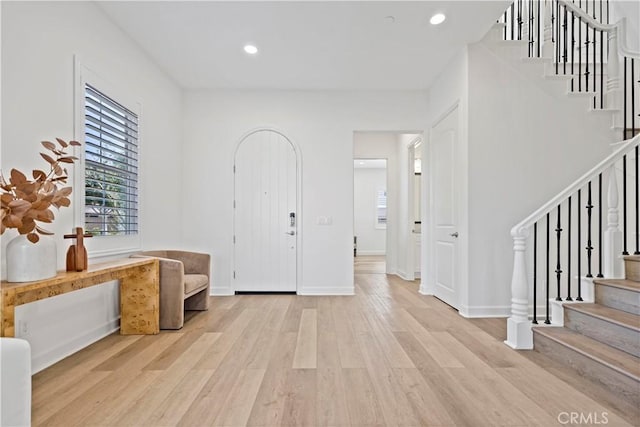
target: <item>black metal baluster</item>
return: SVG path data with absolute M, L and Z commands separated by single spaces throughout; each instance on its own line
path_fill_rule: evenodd
M 604 32 L 601 31 L 600 34 L 600 109 L 604 109 L 604 75 L 603 77 L 604 71 L 604 37 L 603 39 Z
M 517 14 L 518 34 L 518 40 L 522 40 L 522 22 L 523 24 L 522 15 L 522 1 L 524 0 L 518 0 Z
M 557 225 L 555 231 L 556 231 L 557 249 L 557 260 L 555 274 L 556 272 L 557 286 L 557 292 L 556 301 L 562 301 L 561 294 L 561 272 L 562 274 L 561 265 L 561 234 L 562 230 L 561 225 L 561 205 L 559 204 L 557 208 Z
M 623 60 L 623 140 L 627 140 L 627 117 L 628 113 L 627 106 L 627 57 L 625 56 Z M 633 82 L 630 83 L 633 85 Z M 633 122 L 633 116 L 632 119 Z
M 634 83 L 635 77 L 634 69 L 635 59 L 631 57 L 631 115 L 631 139 L 635 136 L 636 129 L 635 122 L 636 124 L 635 105 L 636 101 L 635 94 L 635 87 Z
M 587 211 L 587 244 L 586 248 L 587 252 L 587 269 L 588 271 L 586 277 L 593 278 L 591 271 L 591 257 L 593 248 L 591 238 L 591 221 L 592 211 L 593 207 L 592 202 L 591 181 L 589 181 L 588 186 L 588 199 L 586 207 Z
M 532 324 L 538 324 L 537 319 L 537 221 L 534 225 L 534 229 L 533 252 L 533 319 Z
M 593 40 L 592 44 L 593 48 L 593 55 L 592 55 L 594 63 L 593 66 L 593 92 L 596 93 L 596 80 L 597 67 L 596 62 L 597 64 L 596 49 L 596 40 L 597 42 L 596 33 L 596 29 L 597 28 L 593 27 Z M 595 95 L 593 100 L 594 104 L 594 110 L 596 106 L 596 98 Z M 595 2 L 594 5 L 594 20 L 596 19 L 595 8 Z
M 504 40 L 508 40 L 507 36 L 508 18 L 507 10 L 505 10 L 503 20 L 504 18 L 505 27 L 504 25 L 503 32 L 504 30 L 503 38 Z
M 547 213 L 546 218 L 546 299 L 545 297 L 546 314 L 544 324 L 550 324 L 550 318 L 549 295 L 550 263 L 550 215 L 551 214 Z
M 560 64 L 560 3 L 556 2 L 555 19 L 553 15 L 551 16 L 552 24 L 552 28 L 554 28 L 556 33 L 555 45 L 556 57 L 556 75 L 559 71 L 558 68 Z
M 567 210 L 567 297 L 564 299 L 567 301 L 572 301 L 571 292 L 571 204 L 572 198 L 570 195 L 568 199 Z
M 589 73 L 590 75 L 589 68 L 589 46 L 590 42 L 589 37 L 589 29 L 588 24 L 585 30 L 586 34 L 585 49 L 585 91 L 587 91 L 588 93 L 589 87 Z M 588 0 L 586 3 L 586 11 L 588 15 Z
M 515 40 L 515 33 L 514 35 L 515 27 L 515 21 L 514 23 L 515 17 L 515 3 L 512 3 L 511 6 L 510 11 L 511 9 L 511 40 Z
M 541 57 L 541 18 L 540 20 L 541 15 L 541 11 L 540 0 L 538 0 L 537 3 L 538 6 L 537 9 L 537 57 Z
M 622 255 L 629 255 L 627 248 L 627 202 L 627 157 L 625 154 L 623 157 L 623 191 L 622 189 L 623 195 L 623 250 Z
M 528 9 L 529 11 L 528 35 L 529 41 L 529 57 L 534 57 L 535 51 L 535 46 L 534 42 L 535 36 L 535 19 L 534 0 L 530 0 Z
M 575 72 L 574 74 L 575 50 L 575 14 L 572 10 L 571 15 L 571 73 L 572 77 L 571 82 L 571 91 L 575 90 L 574 84 L 574 80 Z
M 577 266 L 578 294 L 577 301 L 582 301 L 581 292 L 581 255 L 581 218 L 581 189 L 579 189 L 577 196 L 577 247 L 578 249 Z
M 638 240 L 640 239 L 639 232 L 640 231 L 638 225 L 638 212 L 639 208 L 638 203 L 638 152 L 638 147 L 637 144 L 635 149 L 636 159 L 636 249 L 634 253 L 632 254 L 636 255 L 640 255 L 640 248 Z
M 563 74 L 566 75 L 567 73 L 567 64 L 568 54 L 567 50 L 568 46 L 567 39 L 568 41 L 568 12 L 566 7 L 564 7 L 563 32 Z
M 598 222 L 598 234 L 599 232 L 598 241 L 598 272 L 597 277 L 602 279 L 603 275 L 602 273 L 603 261 L 603 241 L 602 243 L 603 235 L 603 216 L 602 205 L 603 207 L 602 196 L 603 193 L 602 188 L 602 173 L 600 173 L 598 177 L 598 195 L 599 199 L 598 204 L 599 211 Z
M 581 92 L 582 90 L 582 18 L 580 15 L 578 19 L 579 20 L 578 31 L 578 73 L 578 91 Z

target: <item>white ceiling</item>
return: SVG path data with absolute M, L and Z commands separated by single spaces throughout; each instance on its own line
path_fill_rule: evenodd
M 426 89 L 451 58 L 466 43 L 479 40 L 508 5 L 508 1 L 296 1 L 265 1 L 253 2 L 237 1 L 105 1 L 98 3 L 108 16 L 143 48 L 155 62 L 183 88 L 192 89 L 206 88 L 360 90 L 403 90 Z M 435 12 L 446 12 L 447 20 L 439 26 L 431 26 L 428 21 Z M 260 50 L 253 58 L 242 50 L 245 43 L 254 43 Z

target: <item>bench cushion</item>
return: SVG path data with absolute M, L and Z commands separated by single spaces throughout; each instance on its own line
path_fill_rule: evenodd
M 208 285 L 208 276 L 203 274 L 184 274 L 185 288 L 185 296 L 188 296 L 196 291 L 200 291 Z

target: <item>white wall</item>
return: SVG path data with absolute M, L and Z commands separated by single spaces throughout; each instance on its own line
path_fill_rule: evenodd
M 386 251 L 386 228 L 377 227 L 376 214 L 377 190 L 386 190 L 386 168 L 362 168 L 354 167 L 354 233 L 357 238 L 357 251 L 358 255 L 385 255 Z
M 626 45 L 635 52 L 640 52 L 640 3 L 636 1 L 617 0 L 609 2 L 611 15 L 610 22 L 615 23 L 622 18 L 626 18 L 627 30 Z
M 185 243 L 213 254 L 214 294 L 232 294 L 232 219 L 233 181 L 232 166 L 235 145 L 245 133 L 258 127 L 271 127 L 279 129 L 300 147 L 302 159 L 302 210 L 299 224 L 302 277 L 297 289 L 300 294 L 353 294 L 353 157 L 360 157 L 354 150 L 354 130 L 421 130 L 426 116 L 426 100 L 422 92 L 208 91 L 188 91 L 185 96 L 184 124 L 185 136 L 183 150 L 185 188 L 199 188 L 200 191 L 183 192 L 183 209 L 186 223 L 198 225 L 184 228 Z M 316 220 L 321 216 L 332 218 L 332 225 L 319 225 Z
M 74 85 L 74 54 L 84 64 L 95 71 L 114 88 L 142 102 L 141 126 L 142 130 L 140 170 L 140 222 L 143 226 L 143 248 L 180 247 L 182 234 L 181 183 L 181 119 L 182 99 L 180 89 L 156 67 L 135 44 L 107 19 L 94 4 L 82 2 L 2 2 L 2 128 L 1 165 L 4 172 L 14 167 L 26 171 L 44 166 L 39 154 L 41 140 L 59 137 L 66 139 L 83 137 L 74 133 Z M 116 329 L 118 320 L 117 285 L 109 284 L 25 305 L 17 309 L 18 335 L 28 339 L 32 346 L 34 370 L 38 370 Z M 55 232 L 58 251 L 58 267 L 63 270 L 65 253 L 70 243 L 61 237 L 74 226 L 73 200 L 72 207 L 56 211 L 56 221 L 47 228 Z M 2 249 L 17 233 L 11 229 L 1 237 Z M 2 274 L 4 278 L 6 261 L 2 256 Z
M 510 228 L 575 180 L 611 152 L 610 143 L 614 141 L 614 135 L 610 128 L 611 118 L 603 114 L 589 112 L 591 99 L 578 99 L 567 96 L 564 89 L 560 91 L 548 90 L 549 82 L 539 78 L 526 77 L 508 62 L 490 52 L 482 42 L 469 46 L 469 122 L 468 126 L 469 178 L 469 269 L 470 275 L 468 307 L 462 307 L 461 311 L 470 316 L 509 314 L 510 308 L 510 291 L 513 242 L 510 235 Z

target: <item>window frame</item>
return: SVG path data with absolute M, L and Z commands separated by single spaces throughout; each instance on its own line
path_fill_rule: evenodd
M 137 233 L 133 234 L 103 235 L 97 235 L 84 241 L 88 251 L 89 258 L 98 258 L 107 256 L 127 254 L 141 250 L 143 233 L 142 214 L 143 199 L 142 176 L 143 171 L 141 167 L 142 163 L 144 132 L 143 126 L 142 103 L 126 91 L 118 87 L 102 77 L 80 61 L 76 55 L 75 59 L 74 112 L 74 138 L 81 142 L 82 146 L 74 148 L 75 154 L 79 159 L 74 167 L 73 192 L 73 219 L 74 227 L 85 227 L 85 172 L 86 160 L 85 151 L 86 147 L 85 134 L 85 88 L 87 84 L 132 112 L 138 117 L 137 158 Z

